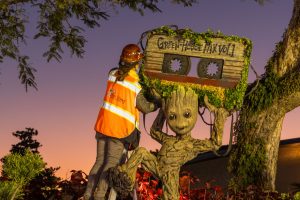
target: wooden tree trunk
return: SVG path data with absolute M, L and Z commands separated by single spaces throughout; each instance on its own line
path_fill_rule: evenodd
M 263 78 L 256 87 L 254 82 L 248 89 L 248 91 L 253 90 L 251 94 L 244 99 L 244 103 L 239 120 L 236 127 L 236 131 L 238 135 L 237 144 L 230 157 L 229 168 L 234 175 L 229 186 L 239 189 L 245 187 L 250 184 L 252 184 L 262 187 L 262 189 L 275 191 L 275 184 L 277 167 L 278 151 L 280 139 L 283 120 L 286 113 L 292 110 L 300 105 L 300 0 L 294 0 L 294 8 L 291 20 L 281 42 L 276 46 L 276 50 L 266 66 L 266 72 Z
M 276 121 L 273 122 L 272 126 L 275 126 L 273 134 L 271 133 L 267 133 L 268 137 L 266 139 L 266 165 L 267 167 L 262 172 L 262 186 L 264 189 L 271 190 L 271 191 L 275 190 L 275 183 L 277 170 L 277 166 L 278 154 L 280 138 L 282 127 L 283 117 L 282 117 Z

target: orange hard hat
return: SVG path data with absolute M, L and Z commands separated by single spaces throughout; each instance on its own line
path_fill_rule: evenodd
M 139 61 L 143 56 L 143 55 L 140 50 L 139 46 L 135 44 L 128 44 L 123 48 L 122 53 L 120 57 L 120 61 L 122 62 L 129 63 L 135 63 Z

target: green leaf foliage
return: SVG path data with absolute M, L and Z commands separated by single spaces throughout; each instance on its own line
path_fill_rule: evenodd
M 243 145 L 243 148 L 235 148 L 235 151 L 232 152 L 230 159 L 236 159 L 232 162 L 237 162 L 237 165 L 229 165 L 228 168 L 230 172 L 233 172 L 240 175 L 231 179 L 229 183 L 229 188 L 234 189 L 232 190 L 240 189 L 240 186 L 245 186 L 250 185 L 254 183 L 258 183 L 261 179 L 260 172 L 265 168 L 264 164 L 266 151 L 264 147 L 264 140 L 260 138 L 256 138 L 252 140 L 245 143 L 240 142 L 235 145 Z M 242 166 L 244 167 L 237 167 Z
M 35 153 L 33 153 L 29 150 L 27 148 L 24 155 L 19 154 L 17 153 L 13 153 L 8 155 L 4 157 L 3 169 L 3 173 L 5 173 L 9 179 L 21 185 L 25 185 L 32 179 L 37 175 L 42 172 L 45 165 L 40 155 Z
M 18 199 L 22 197 L 22 193 L 21 190 L 18 189 L 18 184 L 16 182 L 8 181 L 0 181 L 0 199 L 3 200 L 10 200 L 14 197 L 16 199 Z
M 3 160 L 2 172 L 8 180 L 4 181 L 0 184 L 0 197 L 3 196 L 8 195 L 9 199 L 14 199 L 18 197 L 23 196 L 23 190 L 26 185 L 35 177 L 42 172 L 45 165 L 40 155 L 36 153 L 32 153 L 29 149 L 26 149 L 24 155 L 17 153 L 12 153 L 4 157 Z
M 44 161 L 44 166 L 40 173 L 39 173 L 33 178 L 25 185 L 21 185 L 15 182 L 11 179 L 9 179 L 7 172 L 2 170 L 2 175 L 0 178 L 0 183 L 2 180 L 9 184 L 15 183 L 14 184 L 19 186 L 22 190 L 22 199 L 31 199 L 46 200 L 51 198 L 58 193 L 58 188 L 57 184 L 62 180 L 54 175 L 60 167 L 47 167 Z M 38 131 L 33 128 L 26 128 L 25 130 L 17 131 L 11 134 L 20 140 L 18 143 L 12 145 L 10 152 L 15 155 L 16 154 L 23 156 L 25 156 L 26 152 L 29 151 L 41 157 L 38 150 L 42 145 L 35 139 L 33 137 L 38 135 Z M 0 160 L 3 162 L 4 166 L 6 162 L 6 156 Z M 21 193 L 21 190 L 17 189 L 16 192 Z M 8 188 L 12 189 L 12 186 L 8 187 L 8 186 L 3 189 Z
M 294 196 L 294 200 L 300 200 L 300 192 L 297 192 Z
M 278 43 L 277 42 L 275 52 L 274 50 L 273 55 L 269 60 L 266 66 L 266 71 L 261 80 L 259 80 L 259 85 L 255 82 L 248 87 L 248 91 L 252 91 L 244 100 L 244 104 L 245 108 L 249 108 L 249 111 L 255 113 L 259 112 L 269 107 L 276 101 L 285 96 L 291 95 L 293 93 L 300 90 L 300 80 L 299 67 L 293 68 L 295 69 L 287 71 L 281 78 L 272 70 L 274 70 L 272 66 L 274 65 L 275 59 L 279 54 L 282 49 L 282 41 Z
M 44 38 L 49 39 L 49 45 L 43 54 L 47 61 L 55 60 L 60 62 L 65 49 L 70 50 L 71 54 L 81 58 L 83 57 L 85 52 L 84 48 L 87 41 L 83 31 L 88 28 L 92 29 L 100 27 L 102 20 L 109 20 L 109 13 L 103 10 L 103 6 L 115 8 L 122 8 L 126 7 L 143 15 L 145 10 L 149 10 L 153 12 L 158 12 L 162 11 L 158 7 L 159 0 L 133 0 L 117 1 L 107 0 L 105 1 L 97 0 L 29 0 L 15 1 L 1 0 L 0 3 L 0 62 L 3 62 L 4 58 L 10 58 L 18 62 L 19 72 L 19 78 L 24 85 L 27 92 L 28 86 L 37 89 L 37 85 L 34 74 L 37 71 L 29 64 L 29 57 L 20 52 L 20 45 L 26 45 L 26 29 L 30 20 L 29 16 L 35 13 L 39 16 L 36 23 L 36 33 L 33 39 Z M 187 6 L 191 6 L 197 0 L 174 0 L 171 2 Z

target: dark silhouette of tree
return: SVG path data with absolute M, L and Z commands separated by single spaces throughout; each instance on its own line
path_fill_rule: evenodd
M 32 152 L 35 153 L 39 153 L 38 148 L 41 147 L 40 143 L 36 140 L 33 139 L 33 135 L 34 136 L 38 135 L 38 131 L 32 128 L 25 128 L 25 130 L 21 131 L 16 131 L 11 134 L 21 140 L 20 141 L 20 142 L 16 144 L 13 144 L 11 149 L 10 150 L 11 153 L 18 153 L 22 155 L 24 155 L 27 148 Z M 0 159 L 0 161 L 4 163 L 5 161 L 5 157 L 4 157 Z
M 18 153 L 22 155 L 24 155 L 26 149 L 29 148 L 31 152 L 35 153 L 39 153 L 38 148 L 42 146 L 37 140 L 33 139 L 33 136 L 37 136 L 38 135 L 38 131 L 32 128 L 26 128 L 26 130 L 13 132 L 12 134 L 19 139 L 20 139 L 20 142 L 16 144 L 12 145 L 12 147 L 10 151 L 12 153 Z
M 62 179 L 56 176 L 55 175 L 56 171 L 60 169 L 60 167 L 54 167 L 56 168 L 50 167 L 45 167 L 44 171 L 33 179 L 25 188 L 24 191 L 24 199 L 37 200 L 47 200 L 51 198 L 49 197 L 55 196 L 58 192 L 58 184 L 61 180 Z
M 26 43 L 26 37 L 25 33 L 28 23 L 29 15 L 34 13 L 38 15 L 37 26 L 37 32 L 34 36 L 34 39 L 43 38 L 48 38 L 50 42 L 49 47 L 43 55 L 49 61 L 52 59 L 59 61 L 61 60 L 63 51 L 62 46 L 66 46 L 71 52 L 71 54 L 81 58 L 84 54 L 84 46 L 87 41 L 83 33 L 86 27 L 93 29 L 100 26 L 100 21 L 109 19 L 109 13 L 102 10 L 102 5 L 109 6 L 114 8 L 118 7 L 123 8 L 127 7 L 133 11 L 138 12 L 142 15 L 144 10 L 149 10 L 153 12 L 161 12 L 157 5 L 159 0 L 147 0 L 117 1 L 105 0 L 107 1 L 95 0 L 59 0 L 55 1 L 51 0 L 12 0 L 10 1 L 1 1 L 0 4 L 0 63 L 6 56 L 15 60 L 19 63 L 19 78 L 27 90 L 28 85 L 37 89 L 34 72 L 36 71 L 29 63 L 29 57 L 20 52 L 19 46 Z M 198 0 L 172 0 L 173 3 L 182 4 L 185 6 L 190 6 Z

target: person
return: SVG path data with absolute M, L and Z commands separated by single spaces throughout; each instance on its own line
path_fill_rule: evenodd
M 109 73 L 106 91 L 104 98 L 102 107 L 100 109 L 96 123 L 94 128 L 96 132 L 97 150 L 96 160 L 88 176 L 88 183 L 83 198 L 85 200 L 104 200 L 108 189 L 108 183 L 106 178 L 108 169 L 117 166 L 121 161 L 124 149 L 131 150 L 138 146 L 140 136 L 139 127 L 139 111 L 146 113 L 156 110 L 156 104 L 149 101 L 144 97 L 137 72 L 140 62 L 143 57 L 139 47 L 134 44 L 128 44 L 123 49 L 121 54 L 118 68 L 113 68 Z

